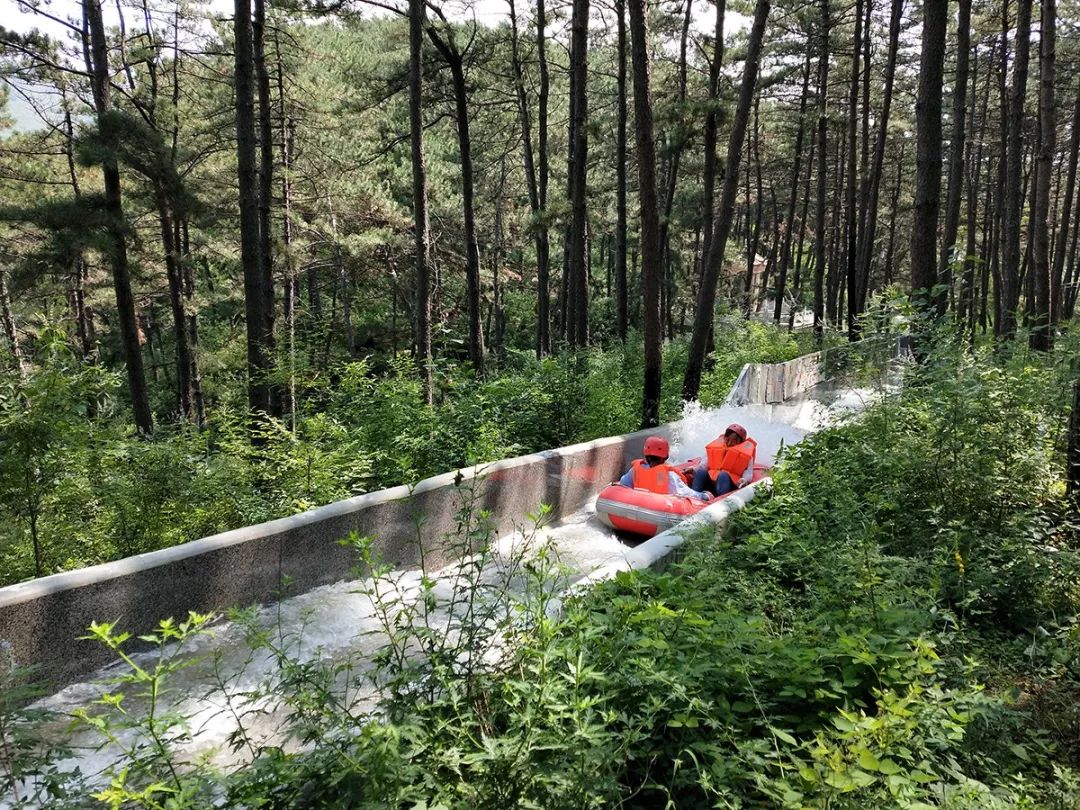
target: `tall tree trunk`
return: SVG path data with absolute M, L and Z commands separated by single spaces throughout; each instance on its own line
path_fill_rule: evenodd
M 659 404 L 661 389 L 662 340 L 659 289 L 661 267 L 660 216 L 657 196 L 656 165 L 651 98 L 647 0 L 630 0 L 629 6 L 633 72 L 636 145 L 638 165 L 640 221 L 640 242 L 643 303 L 645 367 L 643 393 L 642 428 L 659 425 Z
M 782 225 L 775 187 L 770 184 L 769 193 L 771 208 L 771 217 L 769 249 L 760 287 L 760 297 L 763 309 L 771 277 L 777 262 L 780 243 L 780 229 Z
M 1072 402 L 1068 430 L 1066 464 L 1066 492 L 1074 511 L 1080 510 L 1080 380 L 1074 380 L 1072 384 Z
M 977 222 L 977 198 L 979 191 L 976 178 L 972 178 L 969 182 L 966 227 L 966 240 L 957 319 L 961 333 L 973 336 L 974 320 L 972 316 L 974 309 L 974 280 Z
M 892 100 L 900 30 L 902 23 L 904 0 L 892 0 L 890 16 L 889 39 L 884 78 L 882 109 L 878 122 L 869 186 L 869 200 L 867 204 L 867 221 L 859 248 L 859 265 L 861 273 L 859 287 L 859 312 L 865 309 L 869 288 L 870 265 L 876 239 L 880 191 L 884 175 L 883 170 Z
M 1015 337 L 1017 308 L 1019 301 L 1019 288 L 1021 253 L 1020 246 L 1021 215 L 1024 195 L 1022 188 L 1024 155 L 1023 146 L 1024 104 L 1026 91 L 1030 46 L 1032 0 L 1018 0 L 1018 11 L 1014 58 L 1013 81 L 1009 101 L 1005 184 L 1004 182 L 1003 245 L 1001 311 L 1001 337 L 1008 339 Z
M 1002 311 L 1004 296 L 1002 272 L 1002 264 L 1005 251 L 1005 230 L 1004 226 L 1006 198 L 1005 188 L 1008 175 L 1009 108 L 1010 104 L 1007 81 L 1009 61 L 1008 35 L 1010 30 L 1009 9 L 1009 0 L 1001 0 L 1000 58 L 996 70 L 999 112 L 999 143 L 996 182 L 992 182 L 994 197 L 993 205 L 994 215 L 992 226 L 994 241 L 990 262 L 990 270 L 993 283 L 993 322 L 995 339 L 1001 339 L 1004 326 Z
M 85 285 L 87 274 L 87 266 L 83 252 L 79 250 L 73 260 L 71 271 L 70 304 L 76 327 L 76 335 L 82 359 L 89 363 L 94 355 L 92 314 L 86 304 Z M 70 107 L 66 90 L 62 87 L 63 118 L 62 122 L 63 148 L 73 195 L 77 199 L 81 197 L 81 188 L 78 178 L 74 155 L 74 133 Z
M 828 158 L 828 111 L 827 106 L 830 48 L 829 39 L 831 27 L 829 0 L 822 0 L 819 40 L 817 93 L 817 151 L 819 158 L 815 220 L 815 255 L 813 328 L 817 343 L 821 344 L 824 334 L 824 283 L 827 257 L 826 224 Z
M 936 241 L 940 199 L 942 136 L 942 98 L 945 46 L 947 23 L 947 0 L 925 0 L 923 10 L 922 50 L 916 106 L 916 168 L 911 249 L 911 279 L 913 299 L 926 305 L 931 303 L 937 281 L 937 264 Z
M 450 69 L 455 100 L 456 126 L 461 164 L 462 195 L 466 264 L 467 305 L 469 326 L 469 358 L 477 374 L 483 376 L 485 372 L 485 357 L 481 316 L 481 293 L 479 248 L 476 234 L 474 192 L 474 176 L 468 106 L 468 93 L 464 73 L 464 57 L 456 44 L 453 28 L 447 25 L 445 29 L 445 38 L 430 24 L 427 29 L 428 35 Z
M 747 145 L 747 214 L 749 220 L 750 198 L 750 176 L 751 166 L 755 171 L 755 185 L 756 203 L 754 224 L 749 236 L 744 294 L 744 315 L 748 318 L 753 314 L 755 304 L 753 279 L 763 222 L 763 187 L 759 147 L 760 135 L 759 106 L 760 95 L 754 101 L 752 133 Z
M 529 105 L 525 90 L 525 76 L 522 67 L 522 59 L 519 51 L 517 27 L 517 10 L 514 0 L 510 0 L 510 42 L 511 68 L 514 73 L 514 91 L 517 97 L 517 119 L 522 131 L 522 153 L 525 169 L 525 184 L 529 197 L 529 207 L 532 213 L 532 237 L 536 245 L 538 269 L 541 256 L 546 263 L 548 231 L 543 223 L 543 216 L 540 209 L 540 191 L 537 181 L 536 163 L 532 149 L 532 124 L 529 118 Z M 545 354 L 541 333 L 542 329 L 538 312 L 536 349 L 538 358 Z M 540 310 L 540 293 L 538 284 L 537 295 L 537 309 Z
M 120 175 L 115 153 L 111 148 L 103 160 L 103 173 L 109 252 L 129 393 L 131 399 L 135 424 L 140 433 L 148 436 L 154 429 L 145 377 L 128 260 Z M 96 115 L 100 132 L 110 143 L 115 137 L 114 128 L 107 123 L 107 117 L 112 109 L 108 48 L 99 0 L 84 0 L 83 7 L 90 41 L 88 69 L 90 73 Z
M 801 309 L 805 255 L 804 251 L 806 232 L 806 225 L 809 212 L 810 194 L 812 184 L 816 147 L 816 141 L 811 138 L 809 155 L 807 165 L 799 223 L 799 239 L 794 259 L 795 269 L 793 284 L 793 305 L 789 311 L 788 326 L 789 331 L 793 331 L 796 311 Z
M 738 183 L 738 168 L 757 79 L 762 44 L 770 6 L 769 0 L 757 0 L 753 23 L 748 42 L 742 78 L 726 158 L 720 205 L 699 290 L 685 376 L 682 388 L 682 398 L 688 401 L 697 399 L 710 334 L 712 330 L 716 291 L 721 270 L 724 264 L 726 244 L 730 232 Z
M 1080 195 L 1078 193 L 1076 207 L 1072 216 L 1077 222 L 1077 226 L 1072 229 L 1072 235 L 1063 288 L 1065 295 L 1063 317 L 1068 320 L 1072 319 L 1078 292 L 1077 273 L 1079 268 L 1077 263 L 1078 247 L 1080 243 Z
M 870 179 L 869 174 L 871 119 L 871 64 L 872 48 L 873 0 L 865 0 L 865 10 L 863 26 L 862 85 L 859 175 L 859 196 L 858 227 L 856 245 L 856 263 L 861 257 L 861 249 L 865 235 L 868 212 Z M 862 279 L 866 271 L 858 265 L 856 283 L 856 311 L 860 316 L 865 308 L 862 298 Z
M 687 57 L 688 43 L 693 4 L 691 0 L 685 0 L 684 14 L 680 40 L 678 71 L 678 97 L 679 118 L 674 125 L 674 140 L 669 158 L 667 180 L 664 197 L 664 207 L 660 225 L 661 255 L 661 265 L 670 268 L 672 264 L 669 254 L 671 250 L 670 243 L 671 221 L 677 188 L 681 157 L 689 138 L 689 132 L 681 119 L 686 112 L 688 62 Z M 671 307 L 671 300 L 674 296 L 674 284 L 668 272 L 668 287 L 665 294 L 668 311 Z M 670 329 L 670 316 L 667 320 Z
M 832 197 L 832 208 L 830 214 L 828 274 L 826 280 L 826 320 L 838 328 L 842 326 L 842 316 L 839 305 L 843 283 L 846 278 L 846 269 L 845 256 L 846 250 L 845 235 L 846 220 L 843 216 L 847 171 L 845 156 L 845 142 L 843 138 L 837 137 L 834 150 L 836 183 Z
M 256 157 L 252 32 L 250 0 L 235 0 L 235 84 L 237 115 L 237 156 L 240 212 L 241 262 L 243 267 L 247 342 L 248 400 L 252 413 L 270 413 L 271 407 L 268 375 L 272 364 L 271 346 L 265 331 L 266 319 L 264 311 L 266 299 L 260 254 L 259 203 Z
M 174 242 L 180 254 L 180 266 L 185 304 L 187 338 L 190 349 L 191 367 L 189 375 L 194 405 L 195 422 L 200 427 L 204 427 L 206 423 L 205 401 L 198 355 L 199 339 L 198 312 L 195 303 L 195 270 L 191 252 L 189 229 L 185 213 L 174 211 Z
M 10 296 L 7 284 L 7 273 L 4 268 L 0 268 L 0 324 L 3 328 L 4 334 L 7 340 L 14 365 L 20 377 L 25 377 L 27 369 L 20 343 L 11 306 Z
M 583 348 L 588 343 L 588 326 L 587 243 L 586 239 L 587 219 L 588 102 L 587 85 L 587 67 L 589 0 L 572 0 L 570 69 L 572 74 L 571 139 L 573 156 L 569 173 L 570 205 L 571 211 L 568 302 L 572 317 L 567 332 L 570 345 Z
M 347 356 L 351 359 L 357 356 L 357 348 L 352 318 L 352 282 L 351 275 L 344 259 L 344 254 L 339 234 L 338 223 L 332 193 L 327 187 L 326 196 L 326 205 L 334 257 L 335 281 L 335 290 L 339 291 L 342 311 L 342 319 L 341 324 Z M 330 321 L 331 327 L 326 336 L 326 355 L 328 359 L 331 344 L 335 335 L 334 329 L 336 309 L 332 308 Z M 335 297 L 335 305 L 337 301 L 337 291 Z
M 1035 275 L 1033 264 L 1034 223 L 1036 216 L 1036 200 L 1040 170 L 1037 158 L 1038 148 L 1038 123 L 1036 119 L 1033 137 L 1037 140 L 1032 144 L 1031 167 L 1025 180 L 1025 196 L 1028 201 L 1028 235 L 1022 256 L 1020 276 L 1020 283 L 1024 291 L 1024 312 L 1023 325 L 1027 328 L 1034 327 L 1035 308 L 1036 304 L 1035 293 Z
M 1078 89 L 1073 115 L 1068 155 L 1068 164 L 1060 228 L 1057 235 L 1052 281 L 1053 287 L 1051 295 L 1053 304 L 1052 323 L 1056 324 L 1063 318 L 1065 311 L 1064 303 L 1066 290 L 1064 273 L 1069 237 L 1078 164 L 1080 156 L 1080 89 Z
M 953 93 L 952 126 L 950 141 L 948 177 L 943 229 L 943 238 L 940 255 L 941 283 L 949 290 L 952 286 L 952 267 L 956 259 L 954 252 L 959 224 L 961 203 L 963 192 L 965 133 L 970 42 L 971 0 L 959 0 L 955 77 Z M 946 299 L 944 295 L 938 300 L 939 314 L 944 314 Z
M 776 324 L 780 323 L 789 265 L 791 257 L 791 247 L 795 212 L 798 196 L 803 144 L 804 140 L 811 64 L 811 49 L 807 47 L 803 69 L 803 82 L 799 110 L 799 121 L 796 135 L 790 194 L 786 216 L 780 254 L 776 295 L 773 317 Z
M 1038 167 L 1032 228 L 1032 270 L 1034 274 L 1035 314 L 1030 343 L 1034 350 L 1049 351 L 1053 344 L 1053 307 L 1050 256 L 1049 210 L 1054 157 L 1056 146 L 1055 74 L 1056 24 L 1056 0 L 1041 0 L 1039 121 L 1040 139 L 1037 157 Z
M 543 255 L 538 257 L 538 351 L 544 354 L 551 353 L 550 314 L 550 246 L 549 225 L 547 219 L 547 194 L 549 173 L 548 130 L 549 75 L 546 54 L 546 17 L 545 0 L 536 0 L 536 26 L 537 56 L 539 73 L 538 108 L 538 193 L 543 218 L 541 223 Z
M 847 173 L 845 226 L 846 230 L 846 261 L 848 336 L 850 341 L 858 340 L 860 333 L 858 322 L 858 267 L 857 260 L 858 210 L 857 206 L 858 184 L 857 168 L 858 106 L 861 74 L 860 65 L 862 42 L 863 0 L 856 0 L 855 11 L 855 23 L 848 102 L 847 141 Z
M 432 353 L 430 252 L 426 181 L 426 169 L 423 145 L 423 28 L 425 20 L 425 0 L 410 0 L 409 11 L 410 56 L 409 87 L 410 134 L 413 193 L 415 272 L 415 299 L 414 342 L 425 404 L 433 404 L 433 357 Z
M 967 236 L 963 259 L 963 269 L 957 318 L 961 331 L 966 330 L 970 340 L 974 339 L 974 317 L 975 269 L 978 262 L 976 255 L 977 216 L 984 142 L 986 138 L 987 114 L 989 105 L 990 83 L 987 76 L 979 118 L 980 126 L 977 135 L 975 107 L 978 100 L 979 58 L 978 45 L 976 45 L 972 64 L 970 93 L 972 101 L 970 108 L 966 149 Z M 992 49 L 988 60 L 992 64 L 994 55 Z
M 726 7 L 726 0 L 715 0 L 716 11 L 714 37 L 714 53 L 709 65 L 709 105 L 704 128 L 704 154 L 703 187 L 704 195 L 702 217 L 704 225 L 699 275 L 703 273 L 712 236 L 716 179 L 717 157 L 716 150 L 717 142 L 719 96 L 719 82 L 724 52 L 724 26 Z
M 292 206 L 292 174 L 295 139 L 295 127 L 287 109 L 283 58 L 281 54 L 280 36 L 275 36 L 275 47 L 277 58 L 276 80 L 279 106 L 281 177 L 281 228 L 285 269 L 283 284 L 283 311 L 288 369 L 288 381 L 283 394 L 282 413 L 287 416 L 290 430 L 295 433 L 297 420 L 296 379 L 296 307 L 299 291 L 295 261 L 292 249 L 293 235 Z
M 988 311 L 989 296 L 991 284 L 991 263 L 998 254 L 996 249 L 998 213 L 994 206 L 994 184 L 990 179 L 990 166 L 988 165 L 982 231 L 982 244 L 980 252 L 980 263 L 981 267 L 979 297 L 978 326 L 985 335 L 989 327 L 990 315 Z
M 183 260 L 183 244 L 180 220 L 182 212 L 175 194 L 169 190 L 180 185 L 176 172 L 178 124 L 174 124 L 168 158 L 152 168 L 144 167 L 141 171 L 149 179 L 157 214 L 172 313 L 176 371 L 175 406 L 180 419 L 187 422 L 196 421 L 194 385 L 197 367 L 192 349 L 187 308 L 193 302 L 185 287 Z M 145 62 L 148 92 L 146 98 L 134 101 L 137 108 L 150 128 L 165 141 L 169 134 L 159 123 L 157 115 L 160 85 L 158 79 L 161 55 L 161 46 L 147 12 L 145 19 Z M 120 48 L 130 86 L 135 90 L 134 75 L 127 65 L 125 49 Z M 174 107 L 178 101 L 177 70 L 174 66 L 172 77 L 174 83 L 172 96 Z M 122 37 L 124 29 L 123 17 L 120 13 Z
M 533 220 L 532 225 L 538 268 L 538 324 L 536 342 L 537 357 L 543 357 L 548 351 L 545 341 L 547 312 L 546 307 L 546 278 L 548 255 L 547 228 L 541 206 L 534 156 L 531 123 L 519 48 L 519 36 L 515 0 L 509 0 L 511 27 L 511 60 L 518 106 L 518 114 L 522 137 L 522 149 L 526 183 Z M 544 275 L 544 290 L 540 289 L 539 278 Z M 540 267 L 542 262 L 545 266 L 541 273 Z
M 176 407 L 180 418 L 189 422 L 195 420 L 194 403 L 191 374 L 194 365 L 190 345 L 179 247 L 176 243 L 171 211 L 166 189 L 160 180 L 155 180 L 154 191 L 165 263 L 174 333 L 176 369 Z
M 617 18 L 617 57 L 618 62 L 617 75 L 616 185 L 615 274 L 617 331 L 620 341 L 626 342 L 628 327 L 627 250 L 627 90 L 626 82 L 627 42 L 625 0 L 616 0 L 615 11 Z
M 840 328 L 843 317 L 838 308 L 842 283 L 846 278 L 846 266 L 845 257 L 846 251 L 845 234 L 846 220 L 843 215 L 846 202 L 846 194 L 847 164 L 845 159 L 846 137 L 838 137 L 835 141 L 834 150 L 834 175 L 837 179 L 833 188 L 829 225 L 829 246 L 828 274 L 826 280 L 826 320 Z
M 897 159 L 897 170 L 890 203 L 890 222 L 889 237 L 887 245 L 884 272 L 884 282 L 887 286 L 892 282 L 894 269 L 897 222 L 899 215 L 899 200 L 902 183 L 904 164 L 905 141 L 901 139 L 899 155 Z
M 262 310 L 263 323 L 262 330 L 267 342 L 267 349 L 272 359 L 275 349 L 274 323 L 275 319 L 275 290 L 273 266 L 272 228 L 273 184 L 273 160 L 272 111 L 270 95 L 270 84 L 265 55 L 265 0 L 254 0 L 253 39 L 253 52 L 259 114 L 259 195 L 258 210 L 259 232 L 259 271 L 261 278 L 260 286 L 264 299 Z M 273 416 L 281 416 L 281 393 L 278 384 L 271 384 L 269 388 L 270 412 Z
M 504 259 L 504 241 L 503 208 L 506 180 L 508 171 L 505 156 L 500 161 L 499 181 L 494 203 L 494 231 L 492 237 L 491 263 L 493 287 L 491 314 L 492 325 L 488 332 L 493 338 L 496 362 L 505 358 L 505 315 L 503 305 L 503 286 L 500 279 L 501 270 Z

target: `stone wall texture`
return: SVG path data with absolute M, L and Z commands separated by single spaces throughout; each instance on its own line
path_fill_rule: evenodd
M 880 368 L 907 350 L 907 340 L 893 336 L 880 336 L 798 357 L 786 362 L 774 364 L 747 364 L 734 385 L 727 401 L 730 405 L 781 403 L 794 398 L 827 380 L 834 381 L 841 378 L 851 369 L 861 364 Z

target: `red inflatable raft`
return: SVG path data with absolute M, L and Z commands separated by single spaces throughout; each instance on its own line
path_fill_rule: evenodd
M 596 505 L 596 513 L 602 522 L 613 529 L 647 537 L 651 537 L 674 526 L 728 495 L 717 496 L 708 501 L 671 495 L 663 495 L 640 489 L 634 489 L 614 483 L 608 486 L 599 494 Z M 696 459 L 680 465 L 672 465 L 687 478 L 691 478 L 698 461 Z M 759 481 L 767 475 L 768 468 L 763 465 L 755 465 L 752 480 Z

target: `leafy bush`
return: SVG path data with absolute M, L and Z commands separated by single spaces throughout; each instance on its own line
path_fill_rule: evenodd
M 594 349 L 537 360 L 531 353 L 509 352 L 496 376 L 480 380 L 463 367 L 444 360 L 436 366 L 437 404 L 426 407 L 412 360 L 403 355 L 380 363 L 364 360 L 343 363 L 302 389 L 295 430 L 275 419 L 262 424 L 259 445 L 251 445 L 244 403 L 225 398 L 209 411 L 207 431 L 162 425 L 152 440 L 138 439 L 114 414 L 111 401 L 120 381 L 96 367 L 79 364 L 59 332 L 43 336 L 42 363 L 24 379 L 12 372 L 0 376 L 0 447 L 2 454 L 0 513 L 10 518 L 0 532 L 1 584 L 171 546 L 221 531 L 293 513 L 366 492 L 497 459 L 636 430 L 640 426 L 643 367 L 639 336 L 608 350 Z M 722 398 L 744 362 L 784 360 L 800 352 L 799 344 L 785 331 L 737 318 L 718 324 L 716 361 L 704 378 L 703 400 Z M 665 348 L 661 416 L 670 421 L 681 416 L 681 381 L 686 355 L 686 343 L 673 341 Z
M 81 719 L 108 737 L 118 729 L 141 728 L 145 746 L 118 764 L 102 799 L 118 807 L 194 806 L 211 799 L 221 807 L 707 807 L 1072 807 L 1080 795 L 1077 701 L 1080 673 L 1072 535 L 1061 504 L 1061 395 L 1071 372 L 1055 358 L 968 356 L 944 339 L 920 366 L 909 368 L 906 388 L 852 422 L 811 436 L 790 453 L 771 490 L 734 518 L 722 537 L 702 529 L 667 570 L 630 572 L 570 599 L 550 549 L 498 561 L 487 515 L 465 497 L 452 550 L 459 564 L 415 578 L 383 567 L 362 538 L 351 538 L 371 579 L 363 586 L 382 622 L 378 652 L 325 661 L 282 628 L 263 627 L 250 611 L 235 617 L 249 628 L 250 657 L 270 657 L 277 665 L 266 682 L 240 693 L 219 681 L 222 705 L 241 722 L 231 739 L 248 766 L 228 773 L 178 758 L 168 740 L 187 734 L 182 720 L 167 711 L 130 715 L 109 695 Z M 514 386 L 462 382 L 451 421 L 422 425 L 460 452 L 486 434 L 494 447 L 511 437 L 502 429 L 530 405 Z M 555 359 L 539 365 L 538 414 L 565 395 L 588 399 L 606 388 L 596 380 L 628 360 L 583 356 L 591 371 L 583 376 Z M 153 670 L 136 663 L 121 679 L 121 691 L 163 694 L 179 663 L 169 645 Z M 283 740 L 259 741 L 242 729 L 247 718 L 269 710 L 266 701 L 286 707 Z M 205 630 L 205 616 L 163 626 L 160 641 L 179 645 Z M 357 394 L 334 407 L 360 431 L 375 398 Z M 55 774 L 32 785 L 80 807 Z M 125 639 L 102 625 L 97 635 L 118 650 Z M 360 372 L 341 387 L 376 385 Z M 382 400 L 402 394 L 384 377 Z M 1021 449 L 1013 441 L 1019 426 L 1028 440 Z

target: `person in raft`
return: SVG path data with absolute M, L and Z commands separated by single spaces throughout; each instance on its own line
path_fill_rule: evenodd
M 669 442 L 660 436 L 650 436 L 645 440 L 643 452 L 644 458 L 633 461 L 630 470 L 621 477 L 619 484 L 625 487 L 645 490 L 649 492 L 695 498 L 701 500 L 707 500 L 711 497 L 707 492 L 697 491 L 687 486 L 681 474 L 666 463 L 669 455 Z
M 731 424 L 725 430 L 723 435 L 706 445 L 706 459 L 695 471 L 691 487 L 696 491 L 722 495 L 746 485 L 752 479 L 757 443 L 747 436 L 745 428 L 738 424 Z

